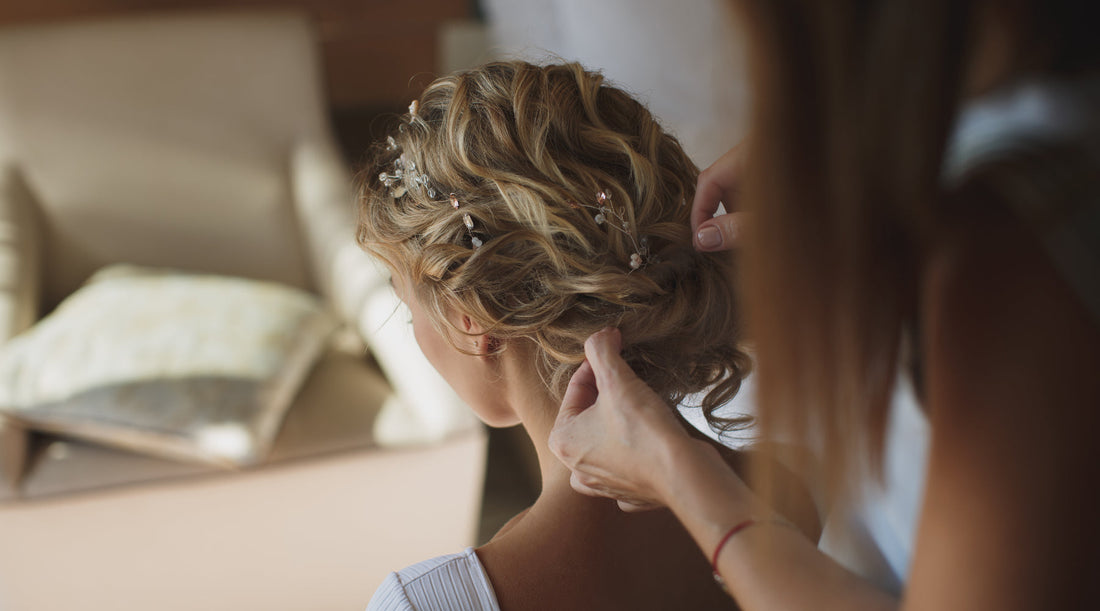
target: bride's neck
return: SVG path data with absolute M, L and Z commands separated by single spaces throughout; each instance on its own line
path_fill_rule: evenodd
M 517 551 L 528 548 L 533 542 L 557 548 L 569 548 L 577 542 L 573 537 L 561 535 L 592 523 L 593 519 L 601 522 L 614 506 L 595 498 L 582 495 L 573 490 L 570 483 L 571 473 L 549 449 L 548 440 L 559 407 L 545 392 L 538 395 L 532 393 L 518 399 L 513 403 L 520 418 L 522 427 L 530 439 L 537 455 L 541 479 L 539 493 L 533 505 L 515 516 L 501 528 L 487 545 L 479 548 L 482 558 L 488 549 Z M 555 533 L 549 540 L 545 537 L 551 532 Z M 527 388 L 541 388 L 540 383 Z
M 542 494 L 569 488 L 570 471 L 557 459 L 549 449 L 548 442 L 549 436 L 554 424 L 559 405 L 546 390 L 541 380 L 534 371 L 531 354 L 521 354 L 518 349 L 516 354 L 511 355 L 501 364 L 504 369 L 502 378 L 508 380 L 507 389 L 509 400 L 527 434 L 531 440 L 537 455 L 542 482 Z
M 533 445 L 537 455 L 542 482 L 541 493 L 545 494 L 561 487 L 569 488 L 570 472 L 549 449 L 548 440 L 558 408 L 557 404 L 552 402 L 549 396 L 532 397 L 522 406 L 517 407 L 522 425 Z

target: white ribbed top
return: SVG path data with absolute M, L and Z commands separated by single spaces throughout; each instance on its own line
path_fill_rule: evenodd
M 375 593 L 367 607 L 367 611 L 500 611 L 491 583 L 473 548 L 469 547 L 460 553 L 441 556 L 420 562 L 388 575 Z

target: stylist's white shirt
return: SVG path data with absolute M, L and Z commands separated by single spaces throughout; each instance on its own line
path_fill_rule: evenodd
M 907 575 L 923 493 L 930 434 L 929 424 L 918 404 L 906 375 L 901 373 L 894 395 L 885 438 L 883 477 L 881 481 L 871 476 L 871 470 L 864 465 L 864 473 L 857 476 L 859 497 L 847 507 L 824 507 L 824 489 L 816 489 L 815 484 L 825 480 L 817 465 L 808 465 L 803 461 L 787 463 L 810 489 L 822 513 L 823 533 L 818 547 L 842 564 L 886 590 L 899 594 Z M 681 412 L 687 420 L 706 433 L 732 448 L 743 448 L 759 440 L 754 429 L 716 435 L 708 429 L 699 409 L 681 406 Z M 743 381 L 741 390 L 730 403 L 720 408 L 720 415 L 756 414 L 752 374 Z M 683 404 L 698 405 L 699 397 L 688 397 Z M 775 441 L 786 441 L 781 434 Z

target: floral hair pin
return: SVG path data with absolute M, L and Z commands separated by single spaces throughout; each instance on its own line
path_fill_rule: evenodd
M 643 236 L 639 241 L 631 230 L 627 220 L 615 210 L 614 206 L 610 203 L 611 197 L 610 193 L 602 189 L 595 194 L 596 204 L 579 204 L 573 201 L 568 202 L 570 206 L 576 209 L 587 208 L 596 212 L 594 219 L 597 225 L 606 225 L 619 231 L 628 237 L 635 251 L 630 255 L 629 267 L 633 270 L 640 269 L 649 257 L 648 240 Z

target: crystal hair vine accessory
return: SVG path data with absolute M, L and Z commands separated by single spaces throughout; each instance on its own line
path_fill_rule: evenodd
M 379 174 L 379 180 L 385 188 L 389 189 L 392 197 L 396 199 L 406 195 L 409 191 L 410 182 L 412 188 L 423 189 L 429 200 L 435 200 L 438 194 L 429 177 L 425 172 L 420 172 L 414 160 L 408 159 L 403 151 L 398 158 L 394 160 L 392 174 L 384 171 Z M 476 249 L 483 245 L 483 240 L 474 233 L 474 218 L 467 212 L 462 215 L 462 222 L 469 236 L 472 247 Z M 392 135 L 387 137 L 385 149 L 391 152 L 396 152 L 401 147 Z M 450 205 L 457 211 L 461 205 L 456 194 L 452 192 L 448 197 Z M 409 106 L 409 114 L 413 117 L 418 117 L 418 101 L 414 99 Z M 404 123 L 398 127 L 403 131 Z
M 409 191 L 405 181 L 411 181 L 413 187 L 424 189 L 429 199 L 434 200 L 438 194 L 427 174 L 419 171 L 414 161 L 408 159 L 403 152 L 393 163 L 394 168 L 392 173 L 383 172 L 379 173 L 379 179 L 383 186 L 389 189 L 392 197 L 396 199 L 405 195 Z M 463 213 L 462 220 L 474 249 L 480 248 L 484 241 L 474 233 L 474 218 L 468 213 Z M 386 142 L 386 151 L 398 151 L 399 146 L 393 136 L 388 136 Z M 450 205 L 457 211 L 460 207 L 460 202 L 456 194 L 452 192 L 448 197 Z M 415 112 L 415 101 L 410 107 L 410 112 Z
M 380 173 L 379 179 L 384 186 L 389 189 L 393 198 L 400 198 L 408 192 L 405 183 L 405 179 L 410 176 L 414 186 L 424 187 L 429 198 L 434 200 L 438 192 L 431 186 L 429 177 L 424 173 L 418 173 L 415 162 L 405 160 L 405 156 L 403 155 L 393 162 L 395 168 L 392 174 L 384 172 Z M 473 232 L 474 224 L 472 216 L 468 213 L 464 213 L 462 219 L 472 244 L 475 249 L 481 246 L 484 242 Z M 456 210 L 460 208 L 460 203 L 455 193 L 449 193 L 449 204 Z M 388 150 L 396 150 L 396 145 L 391 136 L 388 140 Z
M 601 189 L 595 194 L 596 204 L 580 204 L 570 200 L 569 205 L 576 209 L 585 208 L 596 211 L 594 218 L 597 225 L 606 225 L 619 231 L 628 237 L 634 250 L 630 257 L 629 265 L 632 271 L 639 269 L 649 260 L 648 239 L 644 236 L 638 240 L 631 230 L 628 221 L 618 213 L 610 202 L 611 196 L 608 191 Z
M 462 218 L 474 250 L 482 246 L 483 241 L 473 233 L 474 223 L 472 216 L 468 213 L 464 213 Z M 460 203 L 455 193 L 449 193 L 449 200 L 452 207 L 457 210 L 460 208 Z
M 407 193 L 406 179 L 410 180 L 414 187 L 423 188 L 430 199 L 435 199 L 437 192 L 431 183 L 430 179 L 426 173 L 419 172 L 415 162 L 407 159 L 404 153 L 393 162 L 394 169 L 392 174 L 384 172 L 379 174 L 379 180 L 383 185 L 391 190 L 391 195 L 395 198 L 401 197 Z M 391 135 L 387 141 L 387 150 L 396 150 L 396 144 Z

